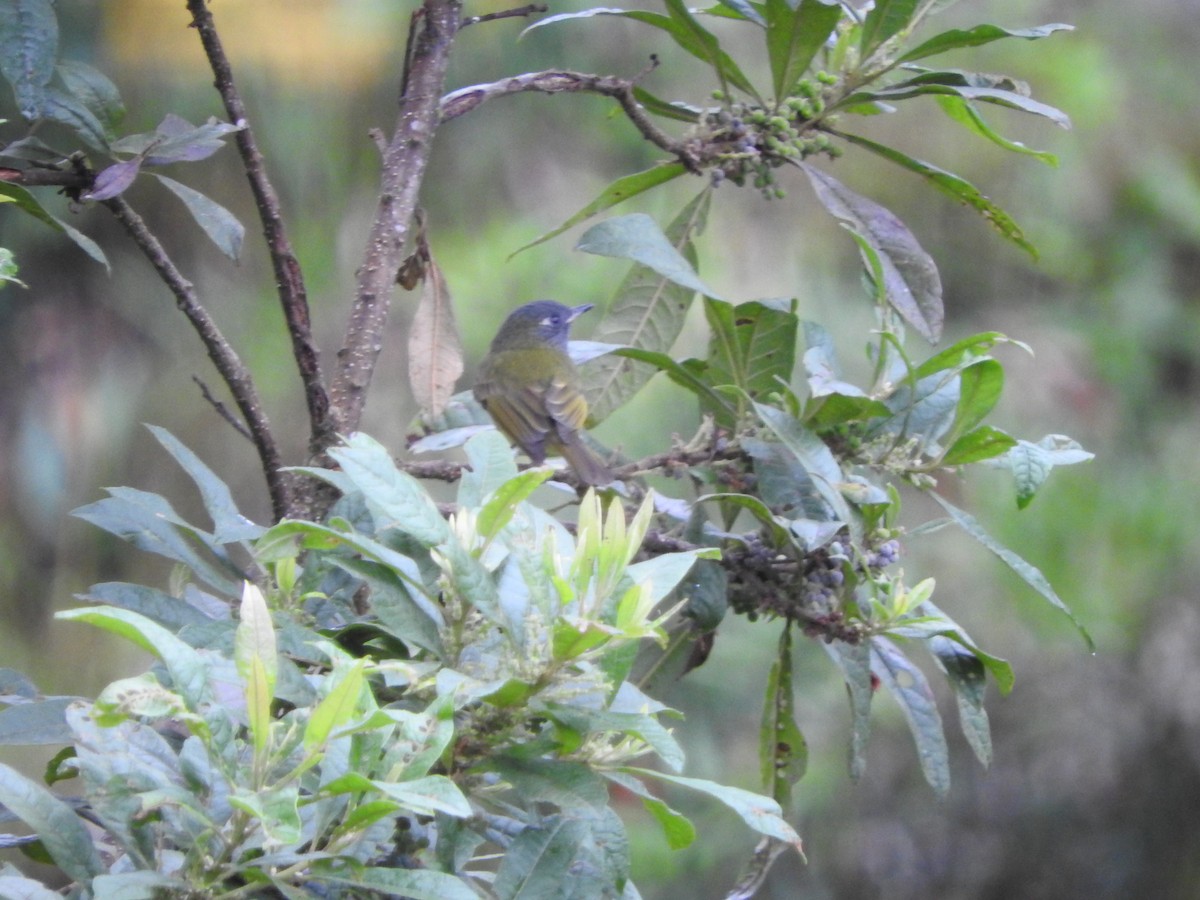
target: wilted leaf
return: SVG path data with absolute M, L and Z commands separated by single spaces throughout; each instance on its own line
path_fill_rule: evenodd
M 408 343 L 408 365 L 410 386 L 414 397 L 422 411 L 432 416 L 439 416 L 454 392 L 454 388 L 464 369 L 463 352 L 455 320 L 452 300 L 441 269 L 436 263 L 431 261 L 427 268 L 422 296 L 411 326 Z
M 883 269 L 884 284 L 889 302 L 920 334 L 933 344 L 940 338 L 944 317 L 941 280 L 935 263 L 908 228 L 886 208 L 852 191 L 828 174 L 807 164 L 801 164 L 819 199 L 829 212 L 846 223 L 876 251 Z

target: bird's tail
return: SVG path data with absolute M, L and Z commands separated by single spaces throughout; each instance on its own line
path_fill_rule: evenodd
M 569 435 L 568 439 L 557 448 L 580 480 L 585 484 L 592 486 L 601 486 L 609 484 L 615 479 L 611 471 L 584 443 L 578 432 Z

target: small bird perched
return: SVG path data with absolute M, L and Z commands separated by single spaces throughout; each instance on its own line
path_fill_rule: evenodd
M 581 433 L 587 416 L 587 404 L 580 388 L 580 375 L 568 352 L 568 339 L 571 321 L 592 308 L 592 304 L 570 307 L 542 299 L 514 309 L 502 325 L 481 365 L 473 393 L 492 417 L 498 428 L 536 464 L 543 463 L 548 453 L 563 455 L 582 483 L 602 486 L 614 480 L 611 472 L 583 442 Z

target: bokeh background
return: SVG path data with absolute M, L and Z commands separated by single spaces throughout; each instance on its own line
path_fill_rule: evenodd
M 1098 640 L 1096 653 L 984 551 L 946 531 L 915 542 L 903 565 L 913 576 L 936 575 L 940 602 L 987 650 L 1011 660 L 1019 680 L 1011 697 L 989 699 L 997 751 L 988 772 L 952 734 L 955 786 L 942 802 L 925 786 L 899 712 L 879 701 L 865 779 L 852 784 L 845 767 L 849 722 L 843 691 L 819 647 L 801 644 L 796 657 L 797 713 L 812 754 L 795 810 L 810 862 L 781 861 L 760 896 L 772 898 L 1200 898 L 1200 651 L 1197 380 L 1200 361 L 1200 133 L 1196 55 L 1200 42 L 1200 4 L 1193 0 L 963 0 L 927 29 L 991 22 L 1013 28 L 1063 20 L 1078 29 L 1037 43 L 1009 41 L 946 58 L 947 64 L 1016 75 L 1075 120 L 1071 131 L 1003 110 L 989 116 L 1006 134 L 1061 157 L 1057 170 L 975 140 L 922 99 L 858 129 L 968 177 L 1016 217 L 1042 254 L 1036 263 L 919 179 L 852 152 L 835 164 L 839 179 L 897 211 L 939 262 L 946 286 L 949 338 L 994 328 L 1032 344 L 1036 356 L 1002 350 L 1010 379 L 998 424 L 1026 438 L 1066 432 L 1098 455 L 1094 463 L 1056 472 L 1030 509 L 1018 514 L 1008 481 L 988 471 L 949 487 L 995 535 L 1042 568 Z M 93 582 L 122 579 L 164 585 L 170 570 L 68 515 L 112 484 L 166 493 L 186 515 L 198 512 L 189 487 L 140 422 L 167 426 L 233 485 L 244 512 L 265 522 L 269 509 L 253 451 L 203 401 L 192 377 L 220 384 L 170 297 L 103 210 L 68 211 L 62 198 L 42 198 L 103 245 L 114 265 L 110 275 L 57 235 L 10 210 L 0 210 L 0 244 L 15 251 L 27 289 L 0 290 L 0 665 L 27 671 L 46 693 L 90 694 L 144 661 L 93 630 L 50 618 Z M 367 130 L 391 125 L 410 3 L 379 0 L 216 0 L 213 6 L 303 261 L 327 367 L 338 344 L 372 208 L 379 160 Z M 449 278 L 471 366 L 508 308 L 541 296 L 604 306 L 624 272 L 620 263 L 572 252 L 572 233 L 510 260 L 512 250 L 563 220 L 615 176 L 647 166 L 657 157 L 602 97 L 524 95 L 496 101 L 442 129 L 424 193 L 434 252 Z M 870 320 L 853 245 L 796 178 L 781 203 L 722 187 L 700 249 L 704 278 L 735 300 L 788 295 L 831 330 L 853 370 Z M 210 247 L 173 196 L 139 183 L 129 197 L 156 229 L 255 373 L 290 462 L 303 460 L 305 412 L 253 210 L 232 148 L 169 173 L 224 203 L 248 225 L 247 251 L 235 266 Z M 96 64 L 118 83 L 129 109 L 126 131 L 149 131 L 169 111 L 199 122 L 221 110 L 181 0 L 59 0 L 65 55 Z M 450 72 L 450 88 L 549 67 L 632 75 L 658 50 L 670 61 L 645 82 L 657 94 L 699 100 L 713 86 L 657 33 L 610 18 L 541 28 L 519 41 L 520 19 L 467 28 Z M 668 690 L 665 699 L 688 713 L 678 732 L 689 754 L 688 773 L 755 787 L 758 705 L 778 626 L 727 621 L 707 665 Z M 673 853 L 638 808 L 630 807 L 637 882 L 646 898 L 723 897 L 754 842 L 731 814 L 681 797 L 671 799 L 697 819 L 701 840 Z M 399 450 L 415 410 L 404 379 L 404 334 L 417 297 L 400 293 L 363 428 Z M 637 454 L 696 424 L 669 385 L 656 383 L 598 433 Z M 689 183 L 634 207 L 667 220 L 695 191 Z M 36 773 L 44 756 L 7 751 L 2 757 Z M 912 523 L 934 515 L 914 501 Z M 473 15 L 510 4 L 471 4 Z M 953 733 L 953 702 L 942 708 Z

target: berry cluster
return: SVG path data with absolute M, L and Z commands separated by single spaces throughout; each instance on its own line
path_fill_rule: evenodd
M 856 585 L 878 578 L 882 570 L 896 562 L 900 554 L 900 543 L 883 533 L 856 559 L 839 540 L 800 556 L 769 546 L 757 533 L 724 553 L 724 561 L 729 573 L 729 602 L 735 612 L 745 615 L 752 621 L 763 615 L 781 617 L 802 623 L 809 634 L 856 643 L 861 637 L 861 629 L 845 619 L 843 599 Z
M 820 152 L 836 158 L 841 152 L 824 133 L 815 132 L 815 122 L 824 116 L 825 108 L 821 87 L 836 84 L 836 78 L 823 71 L 816 74 L 817 83 L 804 79 L 797 85 L 797 94 L 782 101 L 773 109 L 729 99 L 723 91 L 714 91 L 713 98 L 726 103 L 722 108 L 708 113 L 700 123 L 708 133 L 708 145 L 717 151 L 712 176 L 716 184 L 727 179 L 741 187 L 749 180 L 767 198 L 782 198 L 785 192 L 776 185 L 773 170 L 788 161 L 798 161 Z

